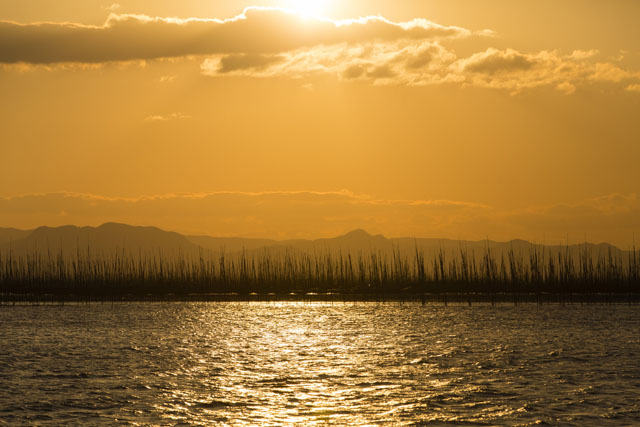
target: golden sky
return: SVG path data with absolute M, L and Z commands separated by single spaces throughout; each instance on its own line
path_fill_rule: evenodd
M 0 226 L 27 228 L 43 225 L 97 225 L 108 220 L 156 226 L 187 233 L 285 238 L 331 236 L 360 227 L 392 237 L 408 236 L 506 240 L 516 237 L 541 241 L 608 241 L 627 248 L 640 228 L 640 2 L 628 0 L 339 0 L 230 1 L 226 0 L 19 0 L 0 3 Z

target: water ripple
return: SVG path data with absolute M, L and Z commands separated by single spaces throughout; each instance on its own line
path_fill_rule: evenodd
M 558 425 L 640 425 L 640 341 L 636 336 L 640 320 L 640 308 L 633 306 L 450 306 L 446 307 L 406 304 L 344 303 L 137 303 L 48 307 L 0 307 L 0 425 L 303 425 Z

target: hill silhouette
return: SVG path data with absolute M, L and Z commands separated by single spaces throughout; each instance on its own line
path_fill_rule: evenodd
M 21 230 L 13 228 L 0 228 L 0 248 L 3 244 L 22 239 L 29 235 L 33 231 L 29 230 Z
M 196 255 L 199 250 L 197 245 L 189 241 L 186 237 L 174 232 L 165 231 L 155 227 L 143 227 L 114 223 L 106 223 L 98 227 L 77 227 L 72 225 L 52 228 L 44 226 L 30 231 L 14 232 L 13 237 L 20 237 L 7 242 L 6 237 L 0 247 L 3 252 L 11 251 L 17 255 L 29 253 L 41 253 L 46 252 L 54 254 L 62 253 L 66 255 L 73 255 L 80 251 L 84 253 L 88 251 L 95 255 L 111 255 L 122 251 L 132 256 L 138 253 L 160 252 L 168 255 L 173 254 Z
M 222 253 L 231 256 L 271 253 L 276 254 L 288 252 L 343 253 L 378 253 L 392 258 L 394 252 L 404 257 L 413 257 L 418 249 L 427 259 L 442 253 L 448 257 L 458 257 L 462 251 L 479 258 L 489 249 L 495 257 L 500 258 L 511 250 L 526 259 L 532 250 L 542 251 L 551 256 L 559 252 L 566 253 L 577 259 L 585 250 L 595 257 L 612 255 L 624 259 L 628 252 L 606 243 L 598 244 L 584 243 L 569 245 L 542 245 L 518 239 L 502 242 L 488 240 L 480 241 L 465 241 L 431 238 L 388 238 L 381 235 L 372 235 L 361 228 L 333 238 L 280 240 L 231 237 L 192 236 L 164 230 L 154 227 L 146 227 L 115 223 L 106 223 L 98 227 L 79 227 L 71 225 L 59 227 L 40 227 L 33 230 L 19 230 L 11 228 L 0 228 L 0 252 L 21 255 L 32 253 L 62 253 L 66 256 L 74 256 L 78 251 L 98 255 L 112 255 L 121 252 L 133 257 L 138 254 L 160 253 L 167 256 L 176 255 L 191 257 L 206 255 L 217 256 Z

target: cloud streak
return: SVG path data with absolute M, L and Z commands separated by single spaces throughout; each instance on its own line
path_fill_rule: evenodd
M 633 234 L 640 232 L 640 197 L 635 194 L 613 194 L 572 203 L 515 210 L 502 209 L 471 202 L 443 200 L 404 200 L 382 199 L 345 191 L 332 192 L 302 191 L 256 192 L 220 192 L 171 194 L 133 198 L 104 197 L 97 195 L 73 193 L 32 194 L 0 199 L 0 225 L 31 228 L 43 225 L 57 226 L 69 224 L 96 225 L 111 221 L 123 222 L 135 225 L 151 225 L 190 234 L 205 234 L 221 236 L 246 236 L 276 238 L 307 238 L 330 237 L 358 228 L 395 237 L 407 236 L 481 240 L 488 237 L 497 240 L 521 238 L 558 243 L 569 234 L 573 242 L 583 240 L 585 236 L 592 241 L 608 241 L 625 248 L 630 245 Z
M 192 117 L 189 115 L 187 115 L 180 112 L 177 112 L 166 115 L 151 115 L 146 117 L 145 120 L 147 122 L 162 122 L 178 120 L 190 119 Z
M 186 19 L 151 17 L 142 15 L 112 14 L 103 26 L 94 26 L 71 23 L 43 23 L 23 24 L 0 20 L 0 63 L 50 64 L 70 62 L 93 63 L 140 60 L 197 55 L 228 54 L 248 54 L 255 55 L 274 54 L 323 45 L 333 45 L 342 43 L 387 42 L 402 40 L 431 40 L 450 37 L 464 37 L 470 35 L 469 31 L 461 27 L 444 26 L 422 19 L 398 23 L 379 17 L 369 17 L 352 20 L 335 21 L 327 19 L 304 17 L 284 9 L 251 7 L 246 9 L 242 14 L 227 20 L 211 19 Z

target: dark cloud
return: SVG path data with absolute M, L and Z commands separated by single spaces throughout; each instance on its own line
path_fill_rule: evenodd
M 508 72 L 529 70 L 536 64 L 535 60 L 528 56 L 511 49 L 502 51 L 491 48 L 486 51 L 475 54 L 466 61 L 464 65 L 464 71 L 492 74 L 505 71 Z
M 368 72 L 367 76 L 374 79 L 383 79 L 395 77 L 395 73 L 391 67 L 387 65 L 381 65 Z
M 434 45 L 427 45 L 416 52 L 407 56 L 406 61 L 406 67 L 409 69 L 417 69 L 422 68 L 430 64 L 435 58 L 440 56 L 441 54 L 442 47 Z
M 347 79 L 355 79 L 360 77 L 365 73 L 366 69 L 363 65 L 359 64 L 353 64 L 346 68 L 343 73 L 343 77 Z
M 284 60 L 283 56 L 275 55 L 251 54 L 237 54 L 233 55 L 229 55 L 223 56 L 220 60 L 219 73 L 226 73 L 239 70 L 245 70 L 249 69 L 254 70 L 258 70 L 263 69 L 273 64 L 280 62 Z

